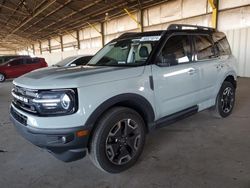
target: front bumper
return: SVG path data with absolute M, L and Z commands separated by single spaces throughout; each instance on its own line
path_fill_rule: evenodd
M 30 126 L 25 123 L 25 116 L 16 111 L 12 106 L 10 109 L 10 118 L 17 130 L 22 136 L 35 145 L 48 150 L 51 153 L 57 158 L 62 161 L 67 162 L 74 161 L 83 158 L 87 153 L 88 135 L 82 137 L 78 137 L 76 133 L 80 131 L 84 130 L 83 127 L 68 128 L 58 129 L 43 129 L 35 128 Z

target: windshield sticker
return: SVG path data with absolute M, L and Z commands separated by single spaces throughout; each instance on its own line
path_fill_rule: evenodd
M 142 42 L 143 41 L 159 41 L 161 37 L 162 36 L 149 36 L 145 37 L 143 37 L 139 40 Z

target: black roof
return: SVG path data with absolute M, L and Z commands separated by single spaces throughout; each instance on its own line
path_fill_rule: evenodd
M 213 28 L 200 26 L 195 25 L 177 24 L 172 24 L 165 30 L 161 30 L 142 32 L 131 32 L 125 33 L 120 36 L 116 39 L 115 39 L 112 41 L 119 40 L 134 38 L 146 36 L 158 36 L 166 34 L 170 34 L 176 32 L 194 33 L 207 34 L 209 34 L 217 31 Z
M 172 24 L 168 26 L 167 30 L 194 30 L 198 31 L 196 30 L 202 31 L 200 30 L 209 31 L 215 31 L 215 29 L 210 27 L 207 27 L 196 25 L 180 24 Z
M 134 38 L 146 36 L 158 36 L 163 35 L 161 34 L 165 31 L 163 30 L 159 30 L 155 31 L 141 32 L 131 32 L 125 33 L 118 37 L 118 39 L 121 39 Z

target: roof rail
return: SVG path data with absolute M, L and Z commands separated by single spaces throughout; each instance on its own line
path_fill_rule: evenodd
M 199 26 L 195 25 L 181 24 L 172 24 L 168 26 L 167 30 L 190 30 L 194 29 L 199 30 L 214 31 L 215 31 L 215 29 L 210 27 Z

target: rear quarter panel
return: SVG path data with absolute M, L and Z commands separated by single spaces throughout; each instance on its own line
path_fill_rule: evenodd
M 228 76 L 233 76 L 236 81 L 237 79 L 237 62 L 236 58 L 232 55 L 229 56 L 224 56 L 220 57 L 223 59 L 223 66 L 224 66 L 221 73 L 220 72 L 219 79 L 217 85 L 216 90 L 214 94 L 216 97 L 220 89 L 222 84 Z

